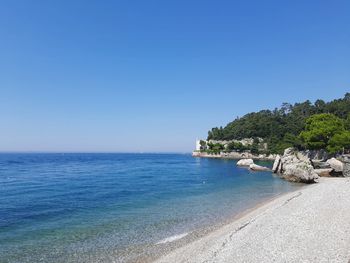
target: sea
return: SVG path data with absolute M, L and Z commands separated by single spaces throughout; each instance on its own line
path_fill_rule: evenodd
M 93 153 L 1 153 L 0 158 L 0 263 L 51 262 L 65 263 L 76 262 L 148 262 L 228 222 L 241 213 L 279 195 L 303 187 L 298 184 L 288 182 L 269 172 L 255 172 L 236 166 L 236 160 L 195 158 L 188 154 Z M 270 162 L 257 162 L 262 165 L 271 166 Z

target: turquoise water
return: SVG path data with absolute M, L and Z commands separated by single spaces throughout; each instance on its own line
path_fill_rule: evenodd
M 224 220 L 266 199 L 299 187 L 274 176 L 269 172 L 251 172 L 246 169 L 236 167 L 234 160 L 227 160 L 196 158 L 186 154 L 0 154 L 0 262 L 120 262 L 133 261 L 140 256 L 145 255 L 157 244 L 172 240 L 167 238 L 205 228 Z

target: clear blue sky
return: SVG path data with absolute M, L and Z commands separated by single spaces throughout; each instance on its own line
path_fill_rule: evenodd
M 236 117 L 252 111 L 280 106 L 284 102 L 298 102 L 320 98 L 326 100 L 342 97 L 350 88 L 350 2 L 333 0 L 259 1 L 192 1 L 188 0 L 164 1 L 84 1 L 22 1 L 1 1 L 0 18 L 0 110 L 1 122 L 0 151 L 59 151 L 98 152 L 125 151 L 129 152 L 150 151 L 192 151 L 196 137 L 205 138 L 210 127 L 224 125 Z

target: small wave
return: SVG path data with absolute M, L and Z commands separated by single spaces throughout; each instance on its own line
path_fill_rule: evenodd
M 180 239 L 188 235 L 190 233 L 181 233 L 183 234 L 174 235 L 166 238 L 156 243 L 157 244 L 163 244 L 175 241 Z

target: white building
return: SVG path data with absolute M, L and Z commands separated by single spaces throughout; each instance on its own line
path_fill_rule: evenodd
M 196 146 L 195 150 L 198 151 L 202 150 L 201 149 L 200 140 L 197 139 L 196 142 Z

